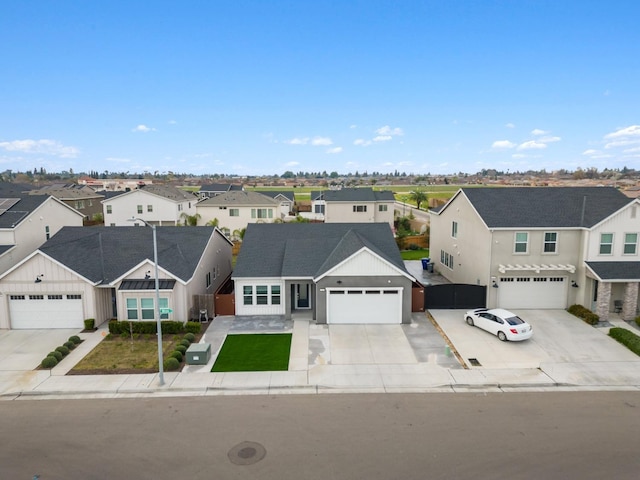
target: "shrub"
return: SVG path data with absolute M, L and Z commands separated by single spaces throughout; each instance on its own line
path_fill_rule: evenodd
M 64 345 L 56 348 L 55 350 L 59 352 L 64 356 L 68 355 L 69 353 L 69 349 L 65 346 Z
M 184 335 L 184 339 L 186 339 L 192 342 L 195 340 L 195 335 L 193 333 L 189 332 Z
M 180 367 L 180 363 L 176 358 L 172 357 L 169 357 L 164 360 L 163 366 L 164 364 L 164 369 L 168 371 L 175 370 L 176 370 Z
M 575 304 L 570 306 L 567 310 L 568 312 L 581 319 L 587 323 L 591 325 L 596 325 L 599 321 L 599 316 L 580 304 Z
M 182 362 L 183 358 L 183 354 L 179 351 L 177 350 L 173 350 L 169 355 L 169 357 L 171 357 L 175 358 L 180 362 Z
M 189 333 L 198 334 L 200 333 L 201 329 L 201 323 L 199 322 L 187 322 L 185 326 L 184 325 L 184 330 Z
M 635 318 L 635 322 L 639 327 L 640 325 L 640 316 L 639 316 Z
M 77 345 L 78 343 L 79 345 L 82 341 L 80 337 L 76 335 L 69 337 L 69 339 L 67 339 Z
M 108 325 L 110 334 L 119 334 L 125 332 L 128 334 L 131 332 L 141 334 L 157 334 L 157 321 L 125 321 L 111 320 Z M 170 321 L 163 321 L 161 324 L 163 334 L 176 334 L 185 331 L 182 322 Z
M 185 356 L 187 349 L 188 348 L 183 345 L 180 344 L 175 346 L 175 350 L 180 352 L 183 356 L 184 354 Z
M 179 344 L 185 346 L 187 349 L 190 346 L 191 342 L 189 340 L 185 339 L 182 339 Z
M 84 328 L 87 330 L 93 330 L 95 327 L 95 319 L 91 318 L 84 320 Z
M 163 334 L 176 334 L 184 332 L 184 326 L 182 322 L 174 321 L 162 321 L 161 326 Z
M 612 327 L 609 332 L 609 336 L 624 345 L 637 355 L 640 355 L 640 337 L 634 333 L 624 328 L 616 327 Z
M 55 357 L 58 362 L 62 360 L 63 356 L 61 352 L 57 351 L 53 351 L 49 353 L 48 356 L 52 356 Z
M 75 349 L 76 345 L 75 343 L 71 341 L 68 341 L 63 344 L 63 345 L 69 349 L 70 350 L 71 350 Z
M 50 369 L 54 367 L 58 364 L 58 359 L 54 356 L 47 356 L 42 360 L 41 365 L 42 367 L 46 369 Z

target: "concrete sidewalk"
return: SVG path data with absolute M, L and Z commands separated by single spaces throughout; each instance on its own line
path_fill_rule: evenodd
M 286 322 L 237 323 L 232 317 L 217 317 L 203 336 L 203 340 L 212 344 L 212 359 L 206 366 L 187 366 L 180 372 L 164 373 L 165 384 L 160 387 L 157 374 L 103 375 L 65 375 L 69 369 L 105 337 L 106 327 L 92 333 L 82 334 L 84 342 L 53 370 L 13 371 L 0 371 L 0 398 L 4 400 L 51 398 L 100 398 L 272 394 L 303 394 L 381 392 L 435 392 L 579 390 L 640 390 L 640 360 L 621 362 L 551 362 L 536 368 L 463 368 L 457 363 L 433 325 L 424 314 L 414 314 L 413 324 L 401 326 L 336 326 L 318 325 L 304 318 Z M 226 335 L 238 328 L 242 331 L 289 331 L 293 333 L 289 370 L 280 372 L 252 372 L 210 373 L 211 367 Z M 418 337 L 430 339 L 436 343 L 430 346 L 410 338 L 416 332 L 422 332 Z

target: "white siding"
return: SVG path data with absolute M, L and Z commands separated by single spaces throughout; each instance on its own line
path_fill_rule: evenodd
M 132 226 L 131 218 L 140 218 L 152 224 L 169 226 L 173 226 L 183 223 L 181 216 L 184 212 L 188 215 L 195 215 L 197 198 L 176 201 L 141 190 L 135 190 L 103 201 L 103 211 L 105 226 Z M 107 213 L 107 206 L 111 206 L 112 214 Z M 138 205 L 142 205 L 142 213 L 138 213 Z M 152 205 L 152 212 L 148 212 L 148 205 Z
M 235 280 L 234 291 L 235 289 L 235 299 L 236 315 L 285 315 L 286 303 L 289 299 L 285 290 L 285 282 L 279 278 L 262 278 L 246 279 Z M 270 304 L 266 305 L 256 305 L 256 286 L 271 286 L 276 285 L 280 286 L 280 305 L 274 305 Z M 244 305 L 244 286 L 252 287 L 253 297 L 251 305 Z M 269 291 L 269 303 L 271 303 L 271 296 Z
M 330 271 L 327 274 L 333 277 L 346 277 L 351 276 L 356 277 L 379 276 L 398 276 L 403 275 L 383 259 L 367 250 L 364 249 L 348 258 L 346 261 Z
M 640 257 L 638 250 L 640 250 L 640 245 L 636 246 L 636 255 L 629 255 L 623 253 L 625 234 L 630 233 L 637 233 L 640 241 L 640 205 L 636 202 L 629 205 L 594 228 L 588 235 L 587 261 L 638 261 Z M 601 233 L 613 233 L 613 249 L 612 254 L 600 254 L 599 252 Z

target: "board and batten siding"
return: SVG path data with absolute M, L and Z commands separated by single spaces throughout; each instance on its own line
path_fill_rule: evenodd
M 280 278 L 243 278 L 234 280 L 235 301 L 236 315 L 285 315 L 286 303 L 289 299 L 285 287 L 285 282 Z M 256 294 L 256 286 L 270 286 L 275 285 L 280 286 L 280 305 L 275 305 L 271 304 L 271 290 L 269 287 L 268 301 L 269 305 L 257 305 L 255 300 Z M 244 286 L 251 286 L 253 294 L 253 301 L 251 305 L 244 305 Z

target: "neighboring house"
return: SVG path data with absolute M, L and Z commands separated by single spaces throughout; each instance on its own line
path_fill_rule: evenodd
M 324 200 L 324 223 L 371 223 L 386 222 L 393 228 L 394 216 L 394 196 L 392 191 L 375 191 L 371 188 L 345 188 L 338 190 L 327 190 L 322 193 L 322 199 L 311 200 L 314 207 L 321 204 Z
M 205 184 L 201 185 L 198 193 L 201 198 L 209 198 L 214 197 L 221 194 L 232 191 L 242 191 L 243 187 L 240 185 L 220 183 L 216 183 L 214 184 Z
M 438 271 L 451 282 L 490 286 L 487 290 L 487 306 L 511 309 L 526 308 L 562 309 L 576 303 L 595 311 L 603 321 L 618 308 L 624 319 L 635 318 L 638 305 L 638 283 L 640 279 L 640 261 L 638 242 L 640 235 L 640 202 L 626 197 L 616 189 L 607 187 L 525 187 L 521 188 L 462 188 L 439 211 L 431 211 L 430 253 Z
M 113 191 L 124 192 L 139 188 L 148 185 L 152 185 L 153 181 L 150 179 L 139 180 L 139 179 L 94 179 L 90 177 L 85 176 L 78 178 L 78 183 L 81 185 L 85 185 L 97 191 Z
M 272 223 L 276 220 L 281 220 L 285 217 L 280 213 L 280 202 L 270 197 L 254 191 L 231 191 L 199 202 L 196 207 L 199 216 L 198 225 L 204 225 L 217 219 L 219 228 L 228 236 L 234 237 L 251 223 Z
M 293 314 L 307 312 L 320 324 L 389 324 L 410 323 L 412 286 L 415 280 L 406 270 L 390 227 L 385 223 L 356 224 L 290 223 L 286 224 L 252 224 L 248 226 L 232 277 L 235 285 L 236 315 L 283 315 L 290 319 Z
M 138 189 L 109 197 L 102 201 L 105 226 L 132 226 L 131 218 L 140 218 L 151 224 L 165 226 L 185 225 L 185 216 L 192 216 L 196 214 L 196 204 L 198 199 L 194 194 L 171 186 L 159 185 L 147 185 Z
M 321 191 L 312 191 L 310 195 L 311 205 L 311 213 L 305 213 L 304 217 L 316 221 L 324 221 L 325 217 L 325 211 L 326 205 L 324 197 L 326 190 Z
M 153 232 L 152 228 L 96 227 L 65 227 L 37 250 L 0 277 L 0 328 L 22 329 L 29 328 L 83 328 L 83 319 L 94 318 L 96 325 L 113 318 L 132 321 L 155 320 L 155 274 Z M 156 227 L 160 292 L 160 308 L 173 309 L 172 313 L 161 313 L 162 319 L 185 321 L 199 316 L 194 310 L 194 295 L 212 295 L 231 273 L 231 244 L 218 229 L 211 227 Z
M 266 190 L 258 192 L 274 199 L 280 203 L 280 213 L 283 218 L 288 217 L 295 217 L 295 196 L 293 191 Z
M 51 196 L 33 196 L 22 194 L 22 196 L 16 196 L 0 198 L 0 273 L 4 272 L 29 255 L 64 226 L 83 226 L 83 215 L 56 198 Z M 9 189 L 4 191 L 9 194 Z
M 85 185 L 69 184 L 54 184 L 26 192 L 30 195 L 50 195 L 55 197 L 84 215 L 87 220 L 93 220 L 96 214 L 103 215 L 103 210 L 101 201 L 105 198 L 104 195 L 99 194 L 91 188 Z

